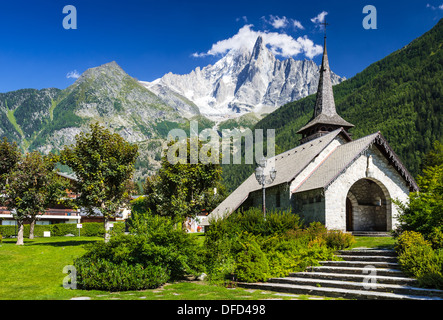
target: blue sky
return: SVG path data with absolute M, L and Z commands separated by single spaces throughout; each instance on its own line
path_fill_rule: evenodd
M 188 73 L 198 66 L 203 67 L 218 60 L 226 50 L 247 38 L 259 34 L 264 34 L 275 40 L 273 49 L 282 53 L 281 60 L 292 54 L 295 60 L 312 59 L 319 64 L 322 55 L 315 55 L 315 49 L 323 45 L 323 33 L 313 19 L 323 12 L 327 12 L 328 30 L 328 50 L 332 71 L 348 79 L 368 66 L 407 44 L 433 27 L 443 16 L 443 0 L 406 0 L 402 1 L 372 0 L 283 0 L 226 0 L 222 1 L 176 0 L 132 0 L 118 1 L 86 0 L 17 0 L 0 2 L 0 93 L 25 88 L 40 88 L 55 87 L 63 89 L 75 82 L 75 77 L 67 77 L 68 73 L 75 74 L 114 60 L 130 75 L 140 80 L 151 81 L 169 72 L 180 74 Z M 367 30 L 363 28 L 363 8 L 367 5 L 373 5 L 377 10 L 377 30 Z M 65 30 L 62 23 L 66 15 L 62 11 L 65 5 L 73 5 L 77 10 L 77 29 Z M 296 44 L 305 44 L 300 53 L 293 49 Z

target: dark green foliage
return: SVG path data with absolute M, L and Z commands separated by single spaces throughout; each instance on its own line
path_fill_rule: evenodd
M 403 203 L 395 201 L 400 210 L 400 214 L 398 218 L 400 225 L 398 229 L 399 233 L 406 230 L 419 232 L 428 240 L 432 241 L 434 248 L 443 248 L 443 162 L 441 144 L 435 142 L 435 149 L 426 156 L 426 163 L 433 165 L 423 167 L 423 175 L 418 175 L 417 182 L 420 188 L 420 192 L 410 193 L 408 203 Z
M 246 233 L 241 238 L 239 242 L 241 246 L 238 252 L 235 257 L 236 259 L 236 267 L 234 271 L 238 280 L 246 282 L 266 281 L 268 279 L 269 271 L 269 264 L 266 255 L 262 250 L 255 236 L 250 235 Z
M 77 283 L 81 289 L 89 290 L 93 289 L 97 290 L 116 291 L 139 290 L 149 289 L 158 287 L 166 282 L 167 276 L 165 270 L 158 266 L 152 265 L 144 266 L 141 264 L 129 264 L 125 261 L 119 264 L 111 262 L 107 260 L 100 259 L 96 260 L 82 259 L 75 262 L 77 272 Z
M 71 234 L 77 237 L 80 229 L 80 236 L 94 237 L 99 236 L 103 236 L 105 232 L 104 228 L 103 223 L 93 222 L 82 223 L 83 228 L 78 229 L 75 224 L 69 223 L 65 223 L 46 225 L 35 225 L 34 232 L 35 237 L 43 237 L 44 231 L 49 231 L 51 234 L 51 236 L 63 236 Z M 0 225 L 0 234 L 5 238 L 11 237 L 16 235 L 16 227 L 12 225 Z M 112 234 L 119 234 L 124 232 L 125 228 L 125 224 L 120 222 L 113 222 L 114 226 L 112 229 Z M 26 224 L 24 227 L 24 236 L 28 238 L 30 230 L 30 225 Z
M 235 278 L 240 281 L 252 282 L 265 280 L 270 277 L 285 277 L 291 272 L 296 272 L 305 270 L 307 266 L 316 265 L 318 261 L 333 259 L 333 251 L 349 247 L 353 242 L 353 237 L 337 232 L 327 231 L 325 227 L 318 223 L 313 223 L 307 229 L 302 229 L 300 218 L 288 212 L 268 212 L 265 219 L 261 211 L 257 209 L 251 209 L 245 212 L 237 212 L 226 219 L 214 220 L 206 233 L 205 244 L 206 252 L 205 257 L 207 272 L 210 280 L 215 281 Z
M 418 279 L 420 285 L 424 287 L 443 289 L 443 249 L 434 250 L 430 242 L 425 240 L 423 236 L 419 233 L 414 231 L 404 231 L 398 238 L 398 243 L 396 246 L 396 250 L 398 253 L 398 260 L 404 272 L 410 276 Z
M 134 164 L 138 155 L 138 147 L 124 140 L 121 136 L 106 129 L 97 123 L 90 125 L 90 132 L 82 132 L 76 136 L 76 141 L 75 145 L 67 146 L 61 151 L 60 158 L 61 163 L 71 167 L 77 178 L 74 185 L 74 191 L 80 195 L 75 199 L 76 205 L 85 207 L 91 215 L 95 214 L 94 210 L 99 210 L 103 216 L 105 225 L 108 223 L 109 218 L 115 217 L 130 201 L 130 193 L 129 182 L 132 178 L 134 170 Z M 107 235 L 105 232 L 105 240 L 107 240 Z
M 408 169 L 415 176 L 420 173 L 424 156 L 432 147 L 433 140 L 443 141 L 442 131 L 443 115 L 441 108 L 443 92 L 443 20 L 440 20 L 434 28 L 405 47 L 380 60 L 352 78 L 334 87 L 334 94 L 338 113 L 346 120 L 356 125 L 351 131 L 355 139 L 380 131 Z M 295 133 L 312 118 L 316 95 L 312 95 L 304 99 L 283 106 L 256 124 L 255 129 L 276 129 L 276 153 L 283 152 L 297 146 L 301 137 Z M 239 165 L 233 165 L 229 174 L 237 176 L 235 180 L 225 180 L 228 190 L 233 190 L 251 174 L 255 168 L 241 169 Z M 333 67 L 333 57 L 329 58 Z
M 77 269 L 78 285 L 85 289 L 96 289 L 113 291 L 118 290 L 138 290 L 158 287 L 166 282 L 181 279 L 187 274 L 198 274 L 201 270 L 201 258 L 200 248 L 195 239 L 175 225 L 171 219 L 166 217 L 154 216 L 149 213 L 135 211 L 128 224 L 131 234 L 122 234 L 115 236 L 107 243 L 99 242 L 90 246 L 86 254 L 75 260 L 74 264 Z
M 268 211 L 266 215 L 266 219 L 264 218 L 263 213 L 260 209 L 251 209 L 244 212 L 242 211 L 238 211 L 232 214 L 229 218 L 229 223 L 228 223 L 231 233 L 236 232 L 246 232 L 255 235 L 267 236 L 286 233 L 289 230 L 296 230 L 301 229 L 302 224 L 298 215 L 294 215 L 289 211 Z M 211 224 L 209 234 L 214 231 L 214 229 L 225 225 L 217 222 L 215 225 Z
M 19 148 L 15 142 L 10 143 L 5 136 L 0 143 L 0 188 L 3 189 L 8 178 L 11 172 L 15 170 L 20 159 L 21 155 Z
M 221 168 L 218 162 L 219 158 L 215 158 L 216 161 L 209 163 L 202 163 L 200 160 L 195 163 L 191 163 L 190 157 L 191 153 L 191 139 L 187 139 L 179 148 L 180 143 L 174 141 L 170 142 L 161 163 L 161 168 L 155 176 L 148 177 L 144 186 L 145 200 L 145 208 L 153 213 L 158 215 L 167 216 L 183 221 L 188 217 L 194 217 L 205 209 L 208 213 L 215 208 L 217 204 L 221 202 L 221 197 L 223 188 L 220 184 L 221 172 Z M 168 158 L 168 153 L 176 152 L 177 157 L 181 149 L 186 158 L 176 163 L 171 163 Z M 200 141 L 192 140 L 197 142 L 198 151 L 201 151 L 202 145 Z M 213 189 L 218 187 L 218 194 L 214 196 Z

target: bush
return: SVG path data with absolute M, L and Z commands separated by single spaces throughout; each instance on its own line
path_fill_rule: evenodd
M 323 239 L 325 240 L 326 245 L 330 248 L 337 250 L 342 250 L 350 247 L 355 243 L 355 239 L 351 234 L 347 234 L 340 231 L 328 231 L 323 235 Z
M 443 288 L 443 250 L 434 250 L 430 242 L 425 240 L 423 236 L 420 233 L 412 231 L 404 231 L 398 238 L 396 249 L 398 253 L 398 261 L 403 271 L 410 276 L 418 279 L 420 285 L 424 287 L 439 288 Z
M 177 280 L 188 274 L 198 275 L 201 271 L 201 252 L 195 238 L 185 232 L 170 219 L 166 217 L 153 216 L 148 213 L 144 214 L 139 213 L 133 216 L 130 229 L 131 234 L 120 234 L 112 237 L 108 243 L 98 242 L 87 247 L 87 252 L 81 257 L 75 260 L 74 264 L 77 269 L 79 287 L 85 289 L 112 290 L 137 290 L 157 287 L 170 280 Z
M 433 228 L 432 232 L 428 235 L 428 239 L 434 249 L 443 249 L 443 237 L 442 226 L 437 227 Z
M 247 211 L 234 213 L 230 218 L 211 221 L 210 229 L 205 233 L 205 261 L 209 280 L 221 280 L 235 276 L 241 281 L 248 282 L 265 281 L 270 277 L 284 277 L 291 273 L 305 270 L 307 266 L 317 265 L 318 261 L 333 259 L 335 249 L 350 246 L 353 240 L 352 236 L 338 232 L 329 233 L 321 223 L 314 223 L 302 230 L 300 218 L 289 212 L 272 212 L 267 214 L 265 219 L 261 211 L 257 209 L 252 209 Z
M 75 264 L 77 271 L 77 280 L 80 288 L 88 290 L 93 289 L 111 291 L 142 290 L 152 288 L 156 288 L 163 284 L 167 281 L 167 276 L 166 272 L 161 266 L 136 264 L 132 265 L 125 261 L 121 263 L 114 263 L 108 260 L 100 259 L 96 260 L 84 259 L 78 259 Z
M 425 240 L 422 234 L 414 231 L 405 231 L 399 236 L 397 240 L 397 244 L 395 245 L 395 249 L 397 253 L 401 254 L 405 251 L 411 247 L 416 246 L 430 246 L 429 242 Z
M 52 236 L 64 236 L 68 234 L 78 235 L 78 230 L 75 223 L 58 223 L 60 224 L 42 225 L 35 225 L 34 232 L 34 236 L 39 237 L 43 237 L 44 231 L 50 231 Z M 89 236 L 91 237 L 96 236 L 103 237 L 104 233 L 104 224 L 100 222 L 89 222 L 81 224 L 84 226 L 80 230 L 80 236 Z M 5 238 L 12 237 L 16 235 L 16 227 L 13 225 L 0 225 L 0 234 Z M 113 234 L 123 233 L 125 229 L 125 222 L 113 222 L 114 226 L 112 230 Z M 26 224 L 24 227 L 24 233 L 25 237 L 29 237 L 30 225 Z
M 267 281 L 268 277 L 269 267 L 268 260 L 265 254 L 261 249 L 255 238 L 246 235 L 241 243 L 241 250 L 237 253 L 236 258 L 236 263 L 235 274 L 238 280 L 245 282 Z

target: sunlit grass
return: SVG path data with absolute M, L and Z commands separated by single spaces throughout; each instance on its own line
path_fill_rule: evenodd
M 109 300 L 113 299 L 126 300 L 238 300 L 287 299 L 307 300 L 316 298 L 303 295 L 288 295 L 260 290 L 251 290 L 240 288 L 228 288 L 211 284 L 201 281 L 184 281 L 165 285 L 160 288 L 140 291 L 112 292 L 93 290 L 71 290 L 63 288 L 63 279 L 68 275 L 63 273 L 63 268 L 67 265 L 72 265 L 75 258 L 87 252 L 83 245 L 104 240 L 100 237 L 52 237 L 50 238 L 37 238 L 33 240 L 25 239 L 25 246 L 15 246 L 16 239 L 4 239 L 0 247 L 0 300 L 7 300 L 64 300 L 79 297 L 87 298 L 93 300 Z M 196 234 L 202 242 L 204 236 Z

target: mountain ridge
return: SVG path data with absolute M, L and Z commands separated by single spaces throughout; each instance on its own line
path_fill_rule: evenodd
M 253 48 L 249 50 L 245 48 L 231 50 L 213 65 L 209 65 L 203 68 L 198 67 L 187 74 L 179 75 L 169 73 L 151 82 L 140 82 L 162 98 L 161 89 L 172 92 L 194 103 L 202 115 L 214 121 L 219 122 L 229 119 L 233 119 L 251 112 L 258 115 L 272 112 L 284 104 L 304 97 L 315 92 L 319 77 L 318 72 L 320 67 L 311 60 L 295 61 L 292 57 L 282 61 L 278 60 L 266 46 L 261 36 L 259 36 Z M 333 84 L 338 84 L 345 79 L 332 73 Z

